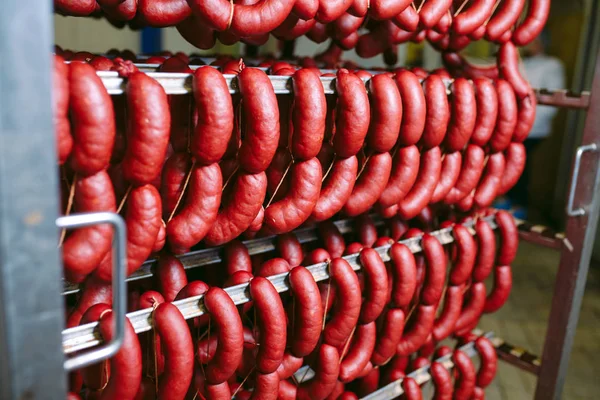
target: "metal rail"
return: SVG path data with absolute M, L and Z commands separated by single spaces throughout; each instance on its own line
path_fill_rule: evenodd
M 531 353 L 521 347 L 512 345 L 504 341 L 502 338 L 495 337 L 490 340 L 496 349 L 498 358 L 525 371 L 529 372 L 535 375 L 538 375 L 541 364 L 541 360 L 538 356 Z
M 100 344 L 102 340 L 97 330 L 98 323 L 95 322 L 63 331 L 63 350 L 68 354 Z M 207 313 L 201 300 L 203 296 L 196 296 L 174 302 L 181 312 L 185 319 L 195 318 Z M 127 314 L 136 333 L 149 331 L 152 327 L 152 307 Z M 248 291 L 248 284 L 242 284 L 225 289 L 237 306 L 251 301 Z M 317 281 L 322 281 L 329 278 L 327 262 L 306 267 Z M 279 293 L 289 290 L 286 273 L 268 277 Z M 452 228 L 446 228 L 430 233 L 445 245 L 453 242 Z M 421 236 L 399 241 L 406 245 L 414 254 L 423 251 L 420 244 Z M 351 265 L 354 270 L 360 270 L 359 253 L 342 257 Z M 385 262 L 390 260 L 388 252 L 391 244 L 375 248 Z M 483 218 L 490 223 L 493 229 L 497 228 L 494 215 Z M 463 224 L 469 228 L 470 233 L 474 235 L 473 222 Z
M 558 90 L 536 89 L 535 91 L 539 104 L 561 107 L 576 108 L 586 109 L 589 106 L 590 92 L 583 92 L 579 94 L 573 94 L 563 90 Z M 187 94 L 192 92 L 192 74 L 188 73 L 154 72 L 146 72 L 146 74 L 158 81 L 169 95 Z M 98 71 L 97 74 L 101 77 L 106 88 L 109 94 L 114 95 L 119 95 L 125 93 L 126 79 L 119 76 L 117 72 L 109 71 Z M 268 75 L 273 86 L 275 94 L 288 94 L 292 93 L 292 78 L 287 76 Z M 325 94 L 335 94 L 335 77 L 320 77 L 323 86 Z M 236 75 L 224 74 L 230 93 L 234 94 L 239 91 Z M 143 69 L 151 69 L 155 64 L 137 64 Z M 193 69 L 201 66 L 189 66 Z M 447 81 L 447 86 L 451 81 Z

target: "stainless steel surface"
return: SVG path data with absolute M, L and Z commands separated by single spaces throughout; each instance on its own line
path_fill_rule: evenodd
M 599 159 L 599 152 L 593 152 L 587 157 L 581 158 L 580 166 L 581 174 L 573 175 L 571 185 L 577 187 L 573 200 L 577 204 L 591 204 L 584 215 L 568 217 L 565 233 L 570 246 L 563 246 L 560 264 L 557 274 L 552 304 L 545 341 L 535 398 L 539 400 L 555 400 L 561 397 L 578 320 L 587 277 L 600 209 L 600 183 L 598 171 Z M 596 61 L 594 79 L 592 85 L 590 103 L 585 124 L 582 145 L 600 144 L 600 52 Z
M 126 283 L 127 251 L 126 225 L 122 217 L 116 213 L 100 212 L 99 213 L 75 214 L 58 218 L 56 224 L 59 228 L 70 229 L 76 229 L 106 223 L 112 225 L 115 231 L 113 243 L 112 268 L 112 305 L 114 326 L 113 337 L 111 341 L 90 351 L 84 352 L 66 360 L 63 367 L 68 371 L 76 370 L 91 365 L 108 358 L 117 353 L 123 343 L 125 332 L 125 324 L 127 300 Z
M 575 217 L 582 216 L 586 214 L 585 208 L 581 207 L 574 209 L 574 205 L 577 188 L 582 157 L 586 152 L 596 152 L 598 149 L 596 143 L 592 143 L 590 144 L 581 146 L 577 149 L 573 173 L 569 193 L 567 209 L 567 216 L 571 217 Z
M 404 393 L 402 386 L 403 379 L 400 379 L 389 384 L 366 396 L 361 398 L 363 400 L 390 400 L 396 398 Z M 420 386 L 431 380 L 431 376 L 429 373 L 429 366 L 425 366 L 407 375 L 407 376 L 413 378 Z M 451 370 L 454 366 L 452 359 L 452 353 L 434 360 L 440 363 L 446 368 Z M 473 342 L 470 342 L 458 348 L 470 357 L 474 357 L 477 353 Z M 489 339 L 493 339 L 494 335 L 491 331 L 482 335 Z M 479 336 L 481 336 L 482 331 L 475 331 L 473 332 Z
M 59 208 L 58 178 L 55 137 L 52 115 L 51 80 L 53 34 L 52 3 L 46 0 L 3 0 L 0 15 L 0 292 L 0 399 L 7 400 L 46 399 L 66 399 L 66 375 L 63 369 L 64 355 L 61 348 L 61 330 L 64 326 L 64 304 L 60 294 L 60 280 L 62 273 L 58 247 L 58 231 L 55 224 Z
M 220 246 L 196 251 L 177 256 L 186 269 L 191 269 L 210 265 L 222 262 L 221 255 L 224 247 Z M 276 236 L 270 236 L 246 241 L 243 242 L 251 255 L 264 253 L 275 250 L 276 240 Z M 127 278 L 127 282 L 153 277 L 152 268 L 156 262 L 156 259 L 150 259 L 144 263 L 140 269 Z M 312 242 L 318 239 L 316 227 L 309 227 L 299 229 L 293 232 L 301 244 Z M 354 221 L 353 219 L 336 220 L 334 223 L 343 235 L 351 232 Z M 79 285 L 70 283 L 65 281 L 63 294 L 71 294 L 79 292 Z M 373 215 L 374 224 L 379 225 L 383 224 L 383 219 Z
M 63 349 L 67 354 L 94 346 L 102 342 L 97 330 L 98 323 L 91 323 L 63 331 Z M 201 301 L 202 295 L 173 302 L 179 309 L 186 320 L 203 315 L 206 311 Z M 152 328 L 151 316 L 153 309 L 149 308 L 126 314 L 137 333 L 148 331 Z M 251 300 L 248 291 L 248 283 L 224 289 L 238 306 Z M 307 267 L 317 281 L 322 281 L 329 278 L 327 263 L 321 263 Z M 287 273 L 268 277 L 279 292 L 284 292 L 288 290 Z M 439 239 L 442 244 L 453 243 L 452 228 L 446 228 L 430 234 Z M 400 241 L 415 253 L 422 251 L 420 244 L 421 236 Z M 358 260 L 358 254 L 353 254 L 344 257 L 355 270 L 359 270 L 361 266 Z M 375 248 L 385 262 L 390 260 L 388 252 L 390 245 Z M 494 230 L 496 227 L 494 216 L 485 217 Z M 465 223 L 473 235 L 472 223 Z

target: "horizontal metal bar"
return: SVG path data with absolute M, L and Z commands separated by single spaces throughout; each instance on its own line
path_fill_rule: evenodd
M 63 331 L 63 349 L 67 354 L 97 345 L 101 342 L 101 338 L 97 331 L 97 322 L 68 329 Z M 172 303 L 178 307 L 185 319 L 190 319 L 203 315 L 206 311 L 201 301 L 202 295 L 177 301 Z M 149 331 L 152 327 L 151 315 L 154 309 L 148 308 L 127 314 L 134 329 L 138 333 Z M 237 305 L 251 301 L 248 291 L 248 284 L 243 284 L 224 289 Z M 329 278 L 327 263 L 321 263 L 307 267 L 316 281 L 322 281 Z M 434 236 L 444 245 L 454 242 L 451 227 L 429 233 Z M 288 290 L 287 273 L 269 277 L 278 292 L 284 292 Z M 404 244 L 414 253 L 422 252 L 420 236 L 399 241 Z M 355 270 L 360 270 L 359 253 L 343 257 Z M 375 248 L 384 262 L 390 260 L 388 252 L 391 245 L 387 245 Z M 492 228 L 496 229 L 495 217 L 493 215 L 484 218 Z M 475 234 L 472 221 L 464 224 L 469 230 L 471 234 Z
M 403 394 L 402 383 L 404 379 L 399 379 L 362 398 L 362 400 L 388 400 L 393 399 Z M 425 366 L 407 375 L 407 377 L 413 378 L 420 386 L 431 380 L 431 376 L 429 373 L 430 366 Z M 454 366 L 452 359 L 452 353 L 434 360 L 437 362 L 441 363 L 445 368 L 451 370 Z M 473 357 L 478 354 L 472 341 L 458 348 L 470 357 Z M 493 332 L 489 332 L 482 335 L 482 331 L 477 330 L 472 332 L 478 336 L 484 336 L 491 340 L 495 337 Z
M 562 232 L 556 232 L 547 226 L 536 224 L 532 224 L 527 221 L 516 218 L 514 218 L 519 230 L 519 236 L 522 240 L 542 246 L 555 249 L 560 249 L 567 236 Z
M 496 338 L 490 339 L 496 349 L 499 359 L 500 359 L 523 370 L 531 373 L 537 376 L 541 365 L 541 360 L 538 356 L 528 352 L 526 349 L 506 343 L 502 338 L 494 337 Z
M 223 250 L 223 246 L 218 246 L 187 253 L 183 255 L 177 256 L 182 263 L 185 269 L 190 269 L 220 263 L 222 260 L 221 255 Z M 276 249 L 276 236 L 263 237 L 242 242 L 247 248 L 250 255 L 260 254 L 272 251 Z M 126 279 L 129 282 L 153 277 L 152 267 L 156 264 L 157 260 L 153 258 L 146 261 L 139 269 Z M 299 229 L 293 232 L 301 244 L 313 242 L 318 239 L 317 230 L 314 226 Z M 333 222 L 342 234 L 350 233 L 353 229 L 354 219 L 346 219 Z M 79 285 L 64 281 L 64 288 L 63 295 L 74 294 L 81 290 Z M 376 226 L 380 226 L 385 222 L 379 217 L 373 214 L 372 218 Z
M 583 92 L 578 95 L 572 94 L 564 90 L 556 90 L 552 91 L 545 89 L 536 89 L 535 92 L 538 100 L 538 104 L 572 108 L 587 108 L 589 104 L 589 92 Z M 192 89 L 192 74 L 187 73 L 145 72 L 151 77 L 157 80 L 164 88 L 167 94 L 171 95 L 186 94 L 191 93 Z M 117 72 L 109 71 L 98 71 L 97 73 L 102 79 L 109 94 L 114 95 L 119 95 L 124 93 L 127 80 L 119 76 Z M 290 94 L 292 91 L 292 84 L 291 77 L 283 76 L 269 75 L 272 84 L 276 94 Z M 323 86 L 325 94 L 335 94 L 335 88 L 334 77 L 321 77 L 321 82 Z M 239 92 L 236 75 L 226 74 L 224 76 L 231 94 Z M 143 70 L 154 70 L 159 64 L 137 64 Z M 195 69 L 201 66 L 190 66 L 190 68 Z M 451 81 L 445 81 L 448 87 Z M 374 73 L 380 73 L 380 71 L 371 71 Z M 259 68 L 263 71 L 267 68 Z

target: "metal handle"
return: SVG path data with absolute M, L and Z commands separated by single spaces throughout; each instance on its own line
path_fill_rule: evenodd
M 95 213 L 77 214 L 61 217 L 56 220 L 56 225 L 60 228 L 80 228 L 107 223 L 114 227 L 115 234 L 113 250 L 112 273 L 113 307 L 114 335 L 111 341 L 95 349 L 65 360 L 64 366 L 65 370 L 70 371 L 85 367 L 111 357 L 118 352 L 124 340 L 126 311 L 126 264 L 127 260 L 126 247 L 126 226 L 122 217 L 116 213 L 104 212 Z
M 581 146 L 577 149 L 574 169 L 569 194 L 567 210 L 567 215 L 570 217 L 584 216 L 586 212 L 584 208 L 574 209 L 574 202 L 577 186 L 580 167 L 582 157 L 585 152 L 592 151 L 597 151 L 597 146 L 594 142 L 592 144 Z

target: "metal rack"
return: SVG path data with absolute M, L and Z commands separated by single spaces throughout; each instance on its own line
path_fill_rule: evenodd
M 0 52 L 3 56 L 0 77 L 0 236 L 0 351 L 0 399 L 66 398 L 66 378 L 61 333 L 64 321 L 59 254 L 56 245 L 58 238 L 57 219 L 58 199 L 55 147 L 51 111 L 50 50 L 52 43 L 51 4 L 47 1 L 23 0 L 6 0 L 0 15 Z M 600 178 L 597 173 L 600 155 L 600 56 L 597 62 L 591 90 L 574 96 L 564 92 L 537 91 L 540 104 L 582 109 L 587 111 L 584 133 L 574 164 L 565 234 L 561 237 L 530 232 L 532 238 L 544 237 L 540 244 L 561 247 L 561 257 L 541 365 L 530 370 L 539 376 L 536 396 L 538 400 L 559 398 L 562 391 L 585 285 L 600 209 Z M 527 353 L 503 352 L 500 346 L 498 354 L 509 354 L 517 365 L 540 364 L 533 356 L 523 360 Z M 184 77 L 180 76 L 169 90 L 189 93 Z M 108 76 L 114 94 L 120 93 L 123 81 Z M 288 78 L 282 78 L 279 93 L 289 93 Z M 326 93 L 333 93 L 332 79 L 323 81 Z

